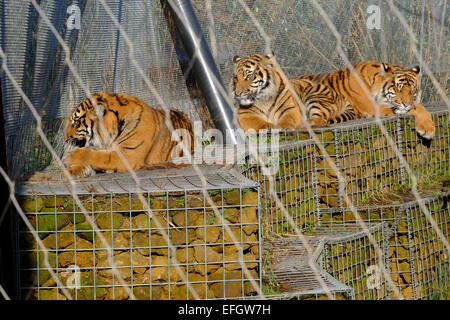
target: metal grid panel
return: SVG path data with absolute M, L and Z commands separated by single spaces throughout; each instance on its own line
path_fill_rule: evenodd
M 295 141 L 291 142 L 285 141 L 292 137 L 286 133 L 280 136 L 271 136 L 271 138 L 278 138 L 282 140 L 278 148 L 265 153 L 260 153 L 271 175 L 270 177 L 265 174 L 261 165 L 251 156 L 247 157 L 246 161 L 241 165 L 240 170 L 246 177 L 259 182 L 262 196 L 261 201 L 261 205 L 263 232 L 265 236 L 289 234 L 295 233 L 294 226 L 288 222 L 288 220 L 276 203 L 276 199 L 274 199 L 271 192 L 271 188 L 275 191 L 276 195 L 281 202 L 281 206 L 285 209 L 294 222 L 296 227 L 301 230 L 308 229 L 315 223 L 315 213 L 317 205 L 314 197 L 316 185 L 315 158 L 313 143 L 311 140 L 305 141 Z M 273 179 L 273 185 L 271 186 L 271 179 Z
M 347 207 L 343 195 L 345 194 L 354 205 L 358 206 L 365 205 L 370 198 L 375 194 L 393 189 L 410 183 L 410 179 L 406 170 L 392 146 L 376 124 L 375 119 L 362 119 L 345 122 L 320 129 L 314 130 L 320 142 L 346 181 L 341 181 L 335 171 L 325 158 L 317 147 L 315 153 L 317 177 L 317 195 L 320 207 Z M 382 117 L 381 122 L 400 153 L 417 176 L 419 180 L 430 180 L 448 174 L 450 166 L 449 158 L 450 130 L 448 115 L 448 108 L 442 106 L 429 109 L 435 124 L 436 132 L 435 138 L 430 142 L 423 140 L 416 134 L 414 117 L 408 116 L 399 116 Z M 297 132 L 294 139 L 301 140 L 310 138 L 307 133 Z
M 139 97 L 151 106 L 161 108 L 160 104 L 136 68 L 135 63 L 151 81 L 166 105 L 184 111 L 192 121 L 205 119 L 204 126 L 210 123 L 209 115 L 205 109 L 199 106 L 198 99 L 191 99 L 179 62 L 186 59 L 181 48 L 175 46 L 170 35 L 167 21 L 160 2 L 144 0 L 125 1 L 107 0 L 103 1 L 120 24 L 127 37 L 120 33 L 103 5 L 98 1 L 76 0 L 40 0 L 39 6 L 67 47 L 70 54 L 70 60 L 81 80 L 81 85 L 66 62 L 67 55 L 50 27 L 29 0 L 1 0 L 0 46 L 7 56 L 7 64 L 12 74 L 42 118 L 42 127 L 48 139 L 59 155 L 63 153 L 63 120 L 87 95 L 84 86 L 92 93 L 100 90 L 125 93 Z M 3 103 L 5 114 L 5 131 L 8 146 L 9 174 L 15 178 L 34 171 L 43 169 L 51 163 L 52 157 L 36 132 L 36 120 L 6 74 L 2 72 Z M 71 29 L 67 27 L 69 16 L 67 10 L 72 4 L 80 9 L 80 28 Z M 127 41 L 133 43 L 133 61 Z
M 258 211 L 259 203 L 258 185 L 233 172 L 228 175 L 237 178 L 234 185 L 224 181 L 221 176 L 226 174 L 214 167 L 202 168 L 207 180 L 214 181 L 214 185 L 208 185 L 206 191 L 192 185 L 190 189 L 185 185 L 169 190 L 155 190 L 140 193 L 153 212 L 151 216 L 146 213 L 144 206 L 134 191 L 95 193 L 78 196 L 99 232 L 94 230 L 71 195 L 62 191 L 57 195 L 54 188 L 48 193 L 30 192 L 22 192 L 20 203 L 29 221 L 48 250 L 48 260 L 62 286 L 54 281 L 44 264 L 44 251 L 38 249 L 30 231 L 23 223 L 19 228 L 20 276 L 21 299 L 67 299 L 61 289 L 66 288 L 74 299 L 113 299 L 118 300 L 130 298 L 127 286 L 137 299 L 193 299 L 196 295 L 188 288 L 189 284 L 201 299 L 227 298 L 254 295 L 258 293 L 249 280 L 253 280 L 260 286 L 260 227 Z M 189 176 L 189 169 L 172 170 L 167 179 L 174 179 L 174 173 Z M 206 199 L 206 193 L 210 196 L 219 211 L 218 216 Z M 163 177 L 163 169 L 152 173 L 143 172 L 142 176 L 149 175 Z M 109 186 L 117 185 L 125 177 L 120 177 L 109 182 Z M 112 249 L 111 253 L 101 239 L 99 231 Z M 229 227 L 237 242 L 226 232 L 225 227 Z M 112 270 L 113 263 L 124 281 Z M 173 251 L 163 235 L 167 236 L 173 246 Z M 177 272 L 176 267 L 180 267 L 185 279 Z M 250 279 L 244 271 L 244 264 L 248 268 Z M 216 177 L 211 173 L 211 169 L 216 170 Z M 97 181 L 106 185 L 106 179 Z M 220 218 L 221 214 L 225 220 L 223 224 Z M 47 186 L 43 186 L 41 190 L 47 190 Z
M 382 251 L 382 257 L 377 254 L 376 249 L 370 242 L 366 232 L 356 225 L 336 224 L 328 224 L 324 223 L 318 227 L 313 229 L 314 233 L 322 234 L 327 236 L 327 238 L 321 258 L 323 262 L 323 268 L 339 281 L 353 288 L 355 292 L 355 299 L 360 300 L 379 300 L 388 298 L 387 283 L 382 273 L 379 265 L 380 259 L 385 267 L 386 263 L 387 252 L 385 244 L 386 238 L 387 224 L 383 223 L 379 223 L 368 227 L 368 231 L 375 240 L 377 244 Z
M 347 298 L 354 299 L 354 292 L 352 288 L 337 280 L 328 273 L 316 262 L 323 250 L 324 236 L 304 236 L 302 240 L 299 236 L 295 236 L 271 239 L 264 242 L 263 255 L 263 291 L 266 297 L 274 299 L 328 299 L 327 293 L 331 294 L 334 298 L 339 299 Z M 308 243 L 309 249 L 306 248 L 304 241 Z M 314 260 L 311 265 L 310 259 Z
M 417 42 L 412 44 L 410 36 L 386 1 L 378 0 L 346 0 L 332 1 L 326 0 L 306 1 L 280 0 L 276 1 L 256 0 L 235 1 L 231 0 L 214 1 L 208 0 L 194 0 L 192 1 L 223 78 L 230 81 L 233 67 L 232 57 L 236 55 L 244 56 L 256 53 L 268 54 L 264 37 L 254 23 L 241 3 L 245 3 L 270 39 L 270 44 L 280 65 L 288 77 L 294 78 L 299 75 L 314 74 L 335 70 L 344 66 L 343 60 L 336 48 L 338 44 L 335 37 L 316 8 L 315 3 L 320 5 L 340 35 L 342 49 L 351 63 L 357 63 L 364 60 L 383 61 L 412 67 L 419 64 L 415 55 L 411 53 L 411 46 L 415 46 L 429 66 L 440 85 L 448 90 L 449 50 L 447 43 L 449 34 L 448 21 L 444 17 L 449 5 L 444 1 L 404 0 L 393 1 L 395 6 L 408 22 L 411 34 L 415 34 Z M 431 80 L 427 75 L 422 75 L 423 102 L 443 100 L 436 92 Z M 373 13 L 369 13 L 374 6 L 380 10 L 380 26 L 368 26 Z
M 359 207 L 358 212 L 362 219 L 369 223 L 386 222 L 390 229 L 387 233 L 388 261 L 392 281 L 398 287 L 404 299 L 445 299 L 449 297 L 449 280 L 450 272 L 448 268 L 449 259 L 442 241 L 431 226 L 425 215 L 421 210 L 417 201 L 410 201 L 403 204 L 395 204 Z M 448 242 L 450 231 L 450 209 L 449 204 L 450 190 L 437 195 L 424 196 L 422 200 Z M 337 209 L 321 209 L 321 220 L 330 224 L 336 224 L 353 225 L 356 220 L 352 212 L 336 208 Z M 399 298 L 392 291 L 391 298 Z
M 251 187 L 258 187 L 257 183 L 247 178 L 234 170 L 229 170 L 222 166 L 218 165 L 200 165 L 199 169 L 205 180 L 206 184 L 204 186 L 200 177 L 193 167 L 166 169 L 142 170 L 135 173 L 140 181 L 139 186 L 128 172 L 97 174 L 92 177 L 88 177 L 77 180 L 73 186 L 67 181 L 61 178 L 61 171 L 56 168 L 48 168 L 45 172 L 49 179 L 48 181 L 27 181 L 22 183 L 17 186 L 15 192 L 19 195 L 40 195 L 44 194 L 65 195 L 69 194 L 73 187 L 76 193 L 98 194 L 96 193 L 126 193 L 191 190 L 220 188 Z
M 449 153 L 450 137 L 449 109 L 445 106 L 428 108 L 432 116 L 436 131 L 435 138 L 429 143 L 423 144 L 415 131 L 415 121 L 414 117 L 403 115 L 401 121 L 401 131 L 402 149 L 403 155 L 417 177 L 424 179 L 431 179 L 450 173 L 450 157 Z M 407 179 L 407 174 L 405 173 Z
M 389 188 L 400 180 L 402 172 L 399 160 L 393 150 L 392 146 L 372 119 L 353 121 L 322 129 L 317 132 L 325 149 L 340 171 L 346 182 L 340 180 L 337 174 L 323 156 L 319 157 L 319 161 L 317 165 L 318 175 L 318 195 L 320 202 L 331 207 L 341 207 L 349 205 L 343 200 L 343 194 L 347 195 L 350 201 L 355 205 L 359 205 L 366 200 L 371 192 Z M 394 117 L 387 117 L 382 119 L 382 123 L 393 140 L 397 144 L 398 118 Z
M 435 233 L 429 221 L 423 213 L 417 203 L 411 203 L 406 206 L 407 220 L 410 221 L 410 238 L 412 239 L 410 244 L 411 260 L 411 280 L 414 285 L 414 299 L 450 299 L 450 260 L 442 241 Z M 426 206 L 430 211 L 438 226 L 448 241 L 450 232 L 450 192 L 447 192 L 446 198 L 432 198 L 427 201 Z M 401 266 L 397 269 L 401 271 Z

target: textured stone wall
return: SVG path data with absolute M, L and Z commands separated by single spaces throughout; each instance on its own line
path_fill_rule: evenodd
M 386 244 L 388 249 L 387 260 L 387 270 L 393 283 L 405 299 L 426 299 L 437 298 L 444 299 L 449 298 L 450 288 L 450 271 L 448 263 L 448 256 L 444 244 L 443 239 L 449 240 L 450 230 L 450 221 L 449 192 L 440 195 L 425 197 L 423 201 L 432 218 L 442 232 L 443 238 L 440 237 L 432 226 L 430 220 L 422 210 L 417 202 L 411 202 L 406 205 L 375 206 L 366 208 L 359 208 L 358 212 L 363 220 L 373 222 L 386 222 L 391 230 L 387 233 Z M 332 221 L 336 223 L 355 223 L 356 219 L 351 211 L 338 210 L 334 212 L 323 214 L 323 220 Z M 347 279 L 356 279 L 365 276 L 363 272 L 358 271 L 358 267 L 346 271 L 354 274 L 349 274 Z M 391 287 L 390 294 L 391 298 L 400 298 Z M 350 260 L 355 259 L 351 254 Z
M 374 121 L 367 119 L 315 130 L 321 145 L 327 152 L 345 180 L 339 179 L 337 173 L 308 134 L 304 132 L 288 133 L 280 137 L 280 142 L 290 142 L 291 146 L 280 150 L 279 171 L 274 174 L 274 187 L 281 204 L 300 230 L 308 232 L 319 222 L 332 222 L 338 224 L 355 221 L 353 214 L 348 208 L 348 204 L 342 195 L 345 194 L 357 209 L 363 220 L 373 222 L 387 222 L 393 231 L 388 240 L 389 272 L 404 298 L 429 298 L 436 294 L 437 290 L 430 287 L 434 285 L 446 289 L 449 285 L 437 283 L 440 274 L 450 272 L 447 265 L 438 266 L 444 254 L 431 251 L 432 246 L 442 248 L 438 235 L 427 226 L 422 233 L 428 236 L 423 247 L 414 243 L 422 236 L 408 225 L 414 225 L 414 214 L 410 218 L 404 217 L 394 226 L 395 209 L 365 210 L 375 197 L 381 198 L 394 192 L 410 187 L 411 181 L 406 169 L 401 163 L 391 143 Z M 425 141 L 416 135 L 414 118 L 409 116 L 384 118 L 382 121 L 394 145 L 403 156 L 421 184 L 434 183 L 450 174 L 450 126 L 447 108 L 430 108 L 436 130 L 436 137 L 430 142 Z M 261 183 L 262 222 L 267 236 L 293 234 L 294 229 L 276 205 L 269 191 L 268 178 L 263 176 L 261 168 L 256 165 L 245 164 L 242 170 L 247 176 Z M 352 279 L 365 279 L 365 273 L 354 268 L 345 272 L 354 274 L 348 274 L 345 283 L 351 283 Z M 450 220 L 448 211 L 439 211 L 433 206 L 429 208 L 437 218 Z M 448 222 L 439 225 L 448 241 Z M 348 252 L 349 261 L 358 260 L 358 252 Z M 362 281 L 355 288 L 355 292 L 363 292 Z M 398 205 L 409 199 L 400 197 L 394 205 Z M 340 265 L 338 260 L 333 264 L 339 269 L 345 269 L 345 265 Z M 442 190 L 435 190 L 434 194 L 448 190 L 448 186 Z M 296 160 L 301 165 L 293 165 L 292 159 Z M 362 293 L 360 298 L 374 298 L 374 296 L 367 297 Z M 427 283 L 427 288 L 415 283 Z M 346 276 L 342 274 L 336 274 L 337 278 Z M 413 269 L 417 271 L 417 275 L 411 274 Z M 446 293 L 440 293 L 441 298 Z M 422 213 L 417 215 L 423 217 Z
M 143 211 L 144 207 L 135 194 L 81 196 L 82 202 L 96 226 L 113 250 L 111 257 L 125 283 L 120 282 L 108 259 L 109 251 L 70 196 L 30 196 L 21 198 L 20 202 L 28 220 L 36 230 L 43 243 L 48 250 L 48 261 L 63 285 L 74 282 L 71 266 L 79 267 L 80 289 L 67 288 L 74 299 L 130 299 L 129 293 L 123 285 L 129 286 L 137 299 L 191 299 L 195 296 L 186 288 L 189 282 L 200 298 L 236 297 L 256 294 L 256 290 L 247 279 L 254 279 L 259 286 L 259 228 L 257 212 L 258 193 L 250 189 L 231 189 L 208 192 L 224 219 L 224 223 L 206 202 L 201 192 L 167 193 L 144 195 L 154 213 L 151 218 Z M 36 242 L 23 222 L 20 228 L 20 261 L 22 298 L 37 299 L 67 299 L 62 291 L 58 289 L 55 280 L 45 268 L 43 251 L 37 249 Z M 167 236 L 174 247 L 174 251 L 169 250 L 163 234 Z M 232 236 L 224 229 L 227 224 L 238 243 L 233 242 Z M 176 262 L 187 281 L 175 270 Z M 248 268 L 249 274 L 244 274 L 242 262 Z

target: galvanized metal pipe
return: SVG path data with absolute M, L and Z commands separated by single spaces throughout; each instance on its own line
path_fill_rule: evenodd
M 226 91 L 221 80 L 219 72 L 211 52 L 204 36 L 203 36 L 201 28 L 191 3 L 189 0 L 168 0 L 168 7 L 173 18 L 179 37 L 192 65 L 192 72 L 203 94 L 209 111 L 216 128 L 222 132 L 224 139 L 231 140 L 225 142 L 228 144 L 235 144 L 242 143 L 240 135 L 234 135 L 227 136 L 227 130 L 233 130 L 230 132 L 235 132 L 236 127 L 233 122 L 233 111 L 222 93 Z

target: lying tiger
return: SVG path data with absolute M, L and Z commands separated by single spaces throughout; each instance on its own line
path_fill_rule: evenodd
M 238 114 L 239 123 L 244 131 L 251 129 L 258 130 L 268 128 L 303 129 L 306 121 L 312 126 L 324 126 L 330 121 L 338 122 L 356 118 L 353 110 L 349 104 L 331 88 L 311 80 L 305 79 L 289 79 L 291 88 L 295 90 L 301 102 L 305 105 L 307 113 L 304 117 L 295 96 L 293 96 L 279 69 L 272 64 L 272 57 L 257 54 L 243 58 L 235 57 L 233 60 L 235 64 L 232 85 L 235 99 L 239 105 Z
M 120 172 L 127 171 L 127 166 L 122 160 L 120 155 L 113 149 L 115 144 L 133 170 L 138 170 L 144 167 L 162 163 L 171 159 L 176 156 L 183 156 L 183 150 L 177 142 L 172 140 L 172 135 L 165 123 L 165 112 L 151 107 L 138 98 L 123 94 L 115 94 L 104 92 L 98 92 L 80 103 L 71 114 L 66 128 L 63 160 L 68 168 L 69 173 L 75 176 L 89 176 L 98 171 L 111 171 Z M 182 133 L 180 137 L 190 153 L 193 153 L 193 132 L 191 124 L 186 115 L 179 111 L 171 108 L 170 117 L 173 127 Z M 99 125 L 102 120 L 104 129 Z
M 329 124 L 375 115 L 377 107 L 366 94 L 354 74 L 349 69 L 344 68 L 332 73 L 297 77 L 298 78 L 288 80 L 306 109 L 306 116 L 303 116 L 297 100 L 291 93 L 280 72 L 272 62 L 272 56 L 254 54 L 244 58 L 234 57 L 233 93 L 235 99 L 239 105 L 238 114 L 238 119 L 244 131 L 251 129 L 260 130 L 266 128 L 303 129 L 307 120 L 312 127 L 325 126 Z M 416 116 L 417 131 L 423 138 L 431 139 L 434 135 L 434 125 L 430 114 L 423 106 L 416 101 L 419 90 L 418 67 L 411 69 L 405 67 L 369 61 L 365 61 L 354 66 L 355 71 L 369 90 L 372 98 L 379 106 L 379 116 L 390 115 L 397 113 L 410 113 Z
M 414 115 L 416 120 L 416 130 L 419 135 L 427 139 L 433 139 L 435 132 L 434 124 L 431 115 L 422 104 L 417 101 L 420 89 L 419 75 L 420 69 L 418 66 L 410 69 L 403 66 L 383 63 L 372 61 L 364 61 L 357 64 L 353 67 L 355 72 L 360 79 L 346 67 L 332 73 L 306 76 L 301 76 L 296 79 L 308 79 L 331 87 L 340 95 L 353 106 L 355 113 L 358 117 L 371 117 L 376 115 L 377 107 L 373 102 L 378 103 L 378 108 L 379 116 L 408 113 Z M 370 97 L 366 94 L 360 81 L 362 81 L 366 87 L 370 92 Z

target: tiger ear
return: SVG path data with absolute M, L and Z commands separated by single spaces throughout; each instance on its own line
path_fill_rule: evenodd
M 266 56 L 267 59 L 272 59 L 275 55 L 273 50 L 270 51 L 272 52 L 267 55 Z
M 240 57 L 236 55 L 236 56 L 233 57 L 233 63 L 236 63 L 240 60 L 242 59 Z
M 389 65 L 385 63 L 381 63 L 380 68 L 379 75 L 382 76 L 386 76 L 389 71 L 390 71 L 390 67 Z
M 106 110 L 105 106 L 97 101 L 94 105 L 95 112 L 97 117 L 99 120 L 103 119 L 104 116 L 106 112 Z
M 117 94 L 115 95 L 119 104 L 123 106 L 123 105 L 127 105 L 129 102 L 125 95 L 121 94 Z
M 272 50 L 270 54 L 265 56 L 267 59 L 267 61 L 265 61 L 266 66 L 271 67 L 273 67 L 273 64 L 275 56 L 273 51 Z
M 420 72 L 420 67 L 418 66 L 416 66 L 411 69 L 411 70 L 416 73 L 419 74 Z

